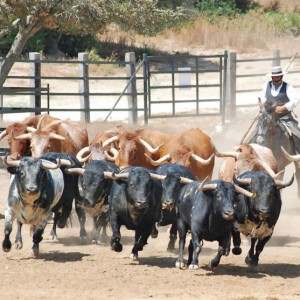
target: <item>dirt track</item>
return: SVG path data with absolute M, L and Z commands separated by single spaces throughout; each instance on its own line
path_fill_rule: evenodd
M 40 257 L 36 259 L 31 258 L 31 241 L 27 225 L 23 226 L 23 249 L 18 251 L 13 248 L 11 252 L 1 254 L 0 263 L 1 284 L 0 289 L 1 299 L 152 299 L 261 299 L 300 299 L 300 201 L 296 195 L 295 183 L 282 192 L 283 204 L 282 211 L 273 236 L 261 255 L 259 267 L 252 269 L 246 266 L 244 260 L 249 247 L 248 240 L 244 237 L 242 246 L 243 252 L 241 256 L 230 255 L 222 258 L 219 268 L 213 272 L 206 266 L 213 257 L 217 249 L 217 243 L 205 242 L 200 258 L 200 269 L 196 271 L 175 269 L 176 254 L 166 252 L 168 236 L 167 227 L 160 228 L 158 239 L 149 239 L 149 243 L 140 254 L 140 264 L 132 264 L 128 257 L 131 251 L 133 232 L 123 229 L 122 241 L 125 247 L 121 253 L 112 252 L 108 246 L 80 245 L 78 239 L 79 230 L 75 213 L 73 217 L 73 226 L 58 231 L 59 241 L 53 241 L 48 238 L 51 226 L 46 227 L 46 232 L 40 246 Z M 238 142 L 246 128 L 252 119 L 249 113 L 243 116 L 224 133 L 213 134 L 212 139 L 221 150 L 229 150 Z M 8 191 L 9 175 L 1 168 L 0 173 L 0 183 L 1 193 L 0 212 L 3 214 Z M 214 120 L 208 121 L 204 119 L 196 123 L 181 122 L 187 127 L 198 127 L 207 130 L 216 125 Z M 177 130 L 177 123 L 162 123 L 165 130 Z M 0 240 L 3 239 L 4 220 L 0 219 Z M 290 165 L 284 178 L 290 178 L 294 169 Z M 16 225 L 10 239 L 14 240 Z M 87 227 L 91 232 L 92 226 L 90 221 Z M 216 171 L 221 161 L 217 160 Z M 154 124 L 155 128 L 160 124 Z

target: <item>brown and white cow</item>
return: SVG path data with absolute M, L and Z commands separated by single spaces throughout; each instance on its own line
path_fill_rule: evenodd
M 176 163 L 184 166 L 190 169 L 193 174 L 200 180 L 204 180 L 207 176 L 211 180 L 214 166 L 214 147 L 210 137 L 198 128 L 197 128 L 186 131 L 177 133 L 171 136 L 162 146 L 159 151 L 160 153 L 160 158 L 156 161 L 149 157 L 148 158 L 152 165 L 157 166 L 166 163 Z
M 30 146 L 31 152 L 33 157 L 40 157 L 42 154 L 50 152 L 61 152 L 76 155 L 80 149 L 88 146 L 88 134 L 86 129 L 82 128 L 81 124 L 72 121 L 68 119 L 66 120 L 56 120 L 52 122 L 46 126 L 42 128 L 38 127 L 37 129 L 32 132 L 28 133 L 15 137 L 15 139 L 22 140 L 26 139 L 30 140 Z
M 0 136 L 0 140 L 3 140 L 6 136 L 10 151 L 10 158 L 15 160 L 20 158 L 24 156 L 31 156 L 30 145 L 30 141 L 27 139 L 15 139 L 14 137 L 22 135 L 33 131 L 38 126 L 42 128 L 53 121 L 58 119 L 51 116 L 47 114 L 41 114 L 43 115 L 31 116 L 26 118 L 20 122 L 15 122 L 7 126 L 5 130 L 1 132 Z
M 238 176 L 245 172 L 250 171 L 265 171 L 274 178 L 279 177 L 281 173 L 277 173 L 278 169 L 277 162 L 273 154 L 272 150 L 266 147 L 262 146 L 258 144 L 253 143 L 251 144 L 242 144 L 234 148 L 234 151 L 230 152 L 219 153 L 218 151 L 215 151 L 216 156 L 219 157 L 231 156 L 224 159 L 220 167 L 218 177 L 223 180 L 229 182 L 233 182 L 234 175 Z

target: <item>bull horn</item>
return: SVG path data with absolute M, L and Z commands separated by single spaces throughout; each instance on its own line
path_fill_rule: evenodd
M 234 183 L 235 191 L 244 195 L 250 198 L 255 198 L 256 195 L 255 194 L 250 192 L 235 184 Z
M 180 183 L 185 184 L 187 184 L 193 182 L 195 181 L 189 178 L 184 177 L 180 177 Z
M 36 128 L 29 126 L 27 126 L 26 129 L 28 132 L 33 132 L 37 130 Z
M 89 156 L 88 154 L 85 158 L 84 155 L 87 153 L 91 154 L 91 151 L 90 146 L 87 146 L 83 148 L 76 154 L 76 158 L 77 158 L 79 162 L 83 163 L 86 162 L 89 157 Z
M 204 188 L 203 190 L 205 182 L 208 180 L 208 175 L 201 183 L 198 188 L 198 190 L 203 191 L 204 191 Z
M 50 138 L 59 140 L 64 141 L 65 141 L 65 137 L 64 137 L 61 135 L 51 132 L 49 136 Z
M 112 175 L 114 179 L 127 179 L 129 177 L 129 173 L 121 173 L 115 174 L 113 173 Z
M 108 179 L 114 179 L 114 175 L 116 174 L 113 174 L 113 172 L 104 171 L 103 173 L 105 178 Z
M 42 167 L 45 169 L 56 169 L 60 167 L 61 165 L 61 160 L 59 159 L 57 159 L 57 163 L 56 164 L 52 162 L 45 159 L 41 159 L 42 163 Z
M 32 135 L 33 134 L 29 133 L 22 134 L 18 136 L 14 136 L 14 132 L 12 132 L 12 139 L 16 140 L 31 139 Z
M 235 176 L 233 176 L 233 182 L 240 185 L 250 185 L 251 181 L 251 178 L 238 178 Z
M 113 148 L 111 148 L 110 151 L 111 153 L 112 151 L 113 155 L 111 155 L 108 153 L 109 152 L 105 150 L 104 153 L 107 160 L 112 161 L 116 161 L 117 156 L 119 153 L 117 149 Z
M 193 158 L 193 159 L 202 164 L 207 165 L 211 163 L 214 157 L 214 153 L 207 159 L 203 159 L 203 158 L 193 153 L 191 153 L 191 154 Z
M 18 167 L 20 163 L 20 160 L 8 160 L 8 155 L 7 153 L 3 159 L 2 158 L 3 162 L 3 165 L 6 167 Z
M 274 180 L 277 187 L 281 189 L 282 188 L 288 187 L 288 186 L 292 185 L 292 184 L 294 180 L 294 173 L 292 177 L 288 182 L 286 182 L 279 180 L 275 179 L 277 180 Z
M 274 179 L 276 179 L 280 177 L 284 172 L 284 170 L 281 171 L 277 173 L 275 173 L 271 167 L 265 162 L 261 160 L 258 160 L 258 164 L 262 167 L 263 167 L 265 171 L 267 171 L 268 174 Z
M 161 144 L 155 148 L 152 147 L 149 143 L 144 140 L 140 138 L 139 141 L 149 152 L 153 154 L 157 153 L 159 149 L 160 149 L 163 144 Z
M 0 135 L 0 142 L 6 135 L 7 137 L 7 132 L 6 129 L 2 131 Z
M 69 168 L 65 170 L 65 173 L 70 174 L 74 174 L 83 175 L 85 171 L 85 169 L 83 168 Z
M 166 175 L 154 174 L 156 173 L 150 173 L 150 177 L 153 179 L 162 181 L 163 180 L 166 178 Z
M 223 152 L 219 152 L 215 146 L 216 145 L 213 145 L 215 157 L 216 156 L 221 158 L 222 157 L 232 157 L 236 159 L 237 160 L 239 156 L 239 155 L 240 154 L 235 151 Z
M 75 163 L 67 159 L 60 159 L 61 165 L 63 166 L 67 166 L 71 167 L 75 165 Z
M 118 136 L 114 136 L 110 138 L 103 142 L 103 147 L 104 147 L 110 144 L 110 143 L 114 143 L 112 142 L 119 140 L 119 137 Z
M 37 125 L 37 129 L 41 129 L 41 126 L 43 121 L 47 114 L 44 114 L 40 119 Z
M 149 156 L 147 153 L 144 153 L 144 154 L 149 162 L 154 166 L 158 166 L 160 165 L 167 160 L 170 159 L 170 154 L 167 154 L 155 161 L 150 157 Z
M 296 155 L 291 155 L 287 152 L 283 146 L 281 146 L 281 149 L 286 159 L 290 161 L 295 162 L 300 160 L 300 154 Z

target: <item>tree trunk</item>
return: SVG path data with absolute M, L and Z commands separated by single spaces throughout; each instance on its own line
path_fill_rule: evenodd
M 0 66 L 0 88 L 2 88 L 5 82 L 7 77 L 15 62 L 20 56 L 25 45 L 29 38 L 35 33 L 41 29 L 40 25 L 28 23 L 25 27 L 19 26 L 19 30 L 17 35 L 9 51 L 4 60 Z

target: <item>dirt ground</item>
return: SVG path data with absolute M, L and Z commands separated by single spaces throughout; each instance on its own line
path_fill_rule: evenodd
M 49 240 L 50 224 L 47 226 L 44 238 L 40 245 L 40 256 L 36 260 L 31 257 L 31 239 L 27 225 L 23 225 L 23 249 L 17 250 L 13 247 L 10 253 L 0 253 L 0 272 L 1 280 L 0 291 L 1 299 L 157 299 L 231 299 L 236 300 L 273 299 L 300 299 L 300 201 L 297 197 L 295 183 L 282 191 L 283 204 L 281 214 L 272 238 L 261 255 L 258 268 L 251 269 L 244 262 L 249 246 L 248 238 L 243 238 L 242 248 L 243 252 L 240 256 L 230 255 L 222 258 L 219 268 L 213 271 L 206 267 L 217 251 L 217 242 L 205 242 L 200 257 L 200 270 L 180 270 L 174 267 L 178 252 L 170 253 L 166 252 L 168 237 L 167 227 L 159 227 L 159 236 L 155 239 L 150 238 L 148 244 L 140 254 L 139 264 L 133 264 L 129 257 L 133 241 L 133 232 L 123 228 L 122 235 L 123 251 L 119 253 L 111 251 L 109 246 L 98 246 L 88 243 L 83 245 L 78 242 L 79 230 L 77 222 L 77 216 L 73 213 L 72 226 L 58 230 L 59 240 Z M 220 150 L 230 150 L 238 143 L 256 113 L 255 109 L 239 113 L 239 118 L 221 131 L 215 129 L 220 120 L 206 117 L 195 119 L 159 120 L 149 124 L 149 127 L 158 128 L 167 132 L 178 131 L 182 129 L 199 127 L 211 135 L 213 141 Z M 0 185 L 1 191 L 0 212 L 4 213 L 5 205 L 8 192 L 9 176 L 5 169 L 0 169 Z M 288 180 L 295 169 L 289 165 L 285 176 Z M 3 239 L 4 220 L 0 219 L 0 240 Z M 99 124 L 91 124 L 88 132 L 93 135 Z M 216 177 L 221 160 L 217 158 L 214 177 Z M 13 243 L 16 230 L 15 224 L 11 239 Z M 91 232 L 92 226 L 89 218 L 87 229 Z

